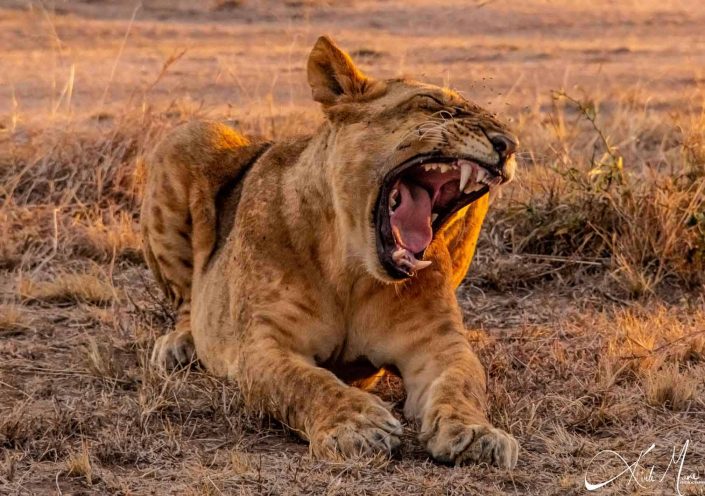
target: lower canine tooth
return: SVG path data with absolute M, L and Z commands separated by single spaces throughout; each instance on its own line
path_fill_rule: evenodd
M 423 260 L 421 261 L 415 261 L 417 262 L 413 265 L 414 270 L 420 270 L 425 268 L 431 265 L 433 261 Z
M 432 222 L 435 222 L 438 217 L 438 214 L 437 213 L 433 213 L 431 218 Z

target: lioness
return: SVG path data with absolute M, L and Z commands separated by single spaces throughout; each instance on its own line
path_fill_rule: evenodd
M 158 145 L 150 160 L 142 213 L 145 254 L 151 270 L 178 312 L 176 329 L 156 341 L 152 361 L 167 368 L 197 358 L 211 373 L 237 381 L 250 405 L 267 411 L 308 440 L 314 456 L 343 457 L 390 451 L 399 445 L 402 426 L 381 399 L 350 383 L 357 381 L 370 384 L 383 368 L 399 371 L 408 394 L 403 414 L 420 424 L 420 439 L 434 459 L 450 463 L 485 462 L 511 469 L 517 461 L 518 444 L 512 436 L 491 426 L 486 415 L 485 372 L 469 344 L 455 293 L 469 266 L 488 205 L 488 191 L 513 178 L 517 140 L 496 118 L 451 90 L 404 79 L 377 80 L 364 75 L 328 37 L 320 37 L 310 53 L 307 70 L 314 101 L 320 102 L 327 119 L 311 137 L 276 143 L 251 142 L 222 124 L 198 121 L 176 129 Z

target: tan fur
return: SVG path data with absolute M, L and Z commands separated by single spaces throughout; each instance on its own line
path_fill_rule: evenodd
M 177 129 L 158 146 L 150 161 L 142 218 L 147 260 L 162 288 L 178 309 L 177 329 L 157 340 L 153 356 L 156 364 L 171 366 L 197 357 L 212 373 L 238 381 L 252 407 L 264 409 L 309 440 L 313 453 L 320 456 L 348 456 L 394 449 L 402 427 L 379 398 L 348 383 L 356 380 L 370 383 L 383 367 L 398 369 L 409 395 L 403 413 L 420 424 L 420 438 L 435 459 L 455 463 L 470 461 L 514 467 L 519 446 L 510 435 L 491 426 L 486 417 L 485 373 L 468 342 L 454 291 L 469 267 L 488 204 L 486 195 L 456 214 L 435 237 L 425 256 L 434 263 L 405 282 L 393 282 L 378 261 L 372 215 L 383 176 L 392 168 L 423 151 L 470 153 L 491 162 L 499 159 L 487 137 L 510 133 L 490 115 L 449 90 L 405 80 L 376 81 L 364 76 L 328 38 L 320 38 L 311 54 L 307 71 L 314 98 L 321 103 L 328 119 L 312 137 L 277 144 L 253 143 L 221 124 L 196 122 Z

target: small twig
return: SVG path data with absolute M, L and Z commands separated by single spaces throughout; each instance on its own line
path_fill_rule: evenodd
M 58 479 L 62 472 L 61 470 L 57 472 L 55 478 L 55 483 L 57 491 L 59 496 L 62 496 L 63 494 L 63 493 L 60 488 Z
M 597 258 L 587 259 L 577 259 L 572 257 L 552 255 L 528 254 L 521 254 L 520 257 L 525 258 L 530 258 L 540 260 L 559 262 L 571 263 L 578 264 L 596 266 L 604 266 L 610 259 Z
M 562 91 L 554 91 L 553 94 L 554 98 L 563 98 L 575 105 L 583 115 L 590 123 L 605 147 L 606 151 L 613 160 L 617 160 L 617 156 L 613 153 L 613 148 L 609 143 L 603 132 L 597 124 L 596 121 L 597 112 L 593 109 L 592 110 L 582 102 L 568 95 L 565 91 L 561 90 Z
M 145 95 L 148 93 L 157 85 L 167 72 L 170 67 L 179 60 L 186 54 L 187 50 L 188 49 L 184 49 L 179 52 L 176 52 L 168 57 L 162 66 L 161 70 L 157 77 L 144 91 Z
M 132 381 L 111 377 L 101 378 L 89 373 L 76 371 L 52 369 L 40 367 L 21 367 L 0 365 L 0 370 L 4 370 L 11 371 L 15 373 L 43 373 L 52 375 L 70 377 L 74 376 L 83 377 L 94 379 L 99 379 L 109 381 L 114 381 L 123 384 L 132 384 Z

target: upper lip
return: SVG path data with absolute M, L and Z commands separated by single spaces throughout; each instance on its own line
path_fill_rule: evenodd
M 376 229 L 376 243 L 380 261 L 387 272 L 396 279 L 401 279 L 412 275 L 413 271 L 403 269 L 394 261 L 387 247 L 394 247 L 396 243 L 395 238 L 391 231 L 390 218 L 387 202 L 391 189 L 397 180 L 407 171 L 413 167 L 431 163 L 452 163 L 464 160 L 478 165 L 499 182 L 503 182 L 507 180 L 502 170 L 503 159 L 495 164 L 489 164 L 471 156 L 455 155 L 446 155 L 435 153 L 416 155 L 390 170 L 385 176 L 379 191 L 373 219 Z M 437 230 L 453 213 L 476 200 L 488 192 L 489 184 L 478 190 L 464 195 L 454 204 L 452 209 L 444 214 L 444 218 L 432 223 L 434 239 Z M 423 255 L 423 252 L 415 255 Z

